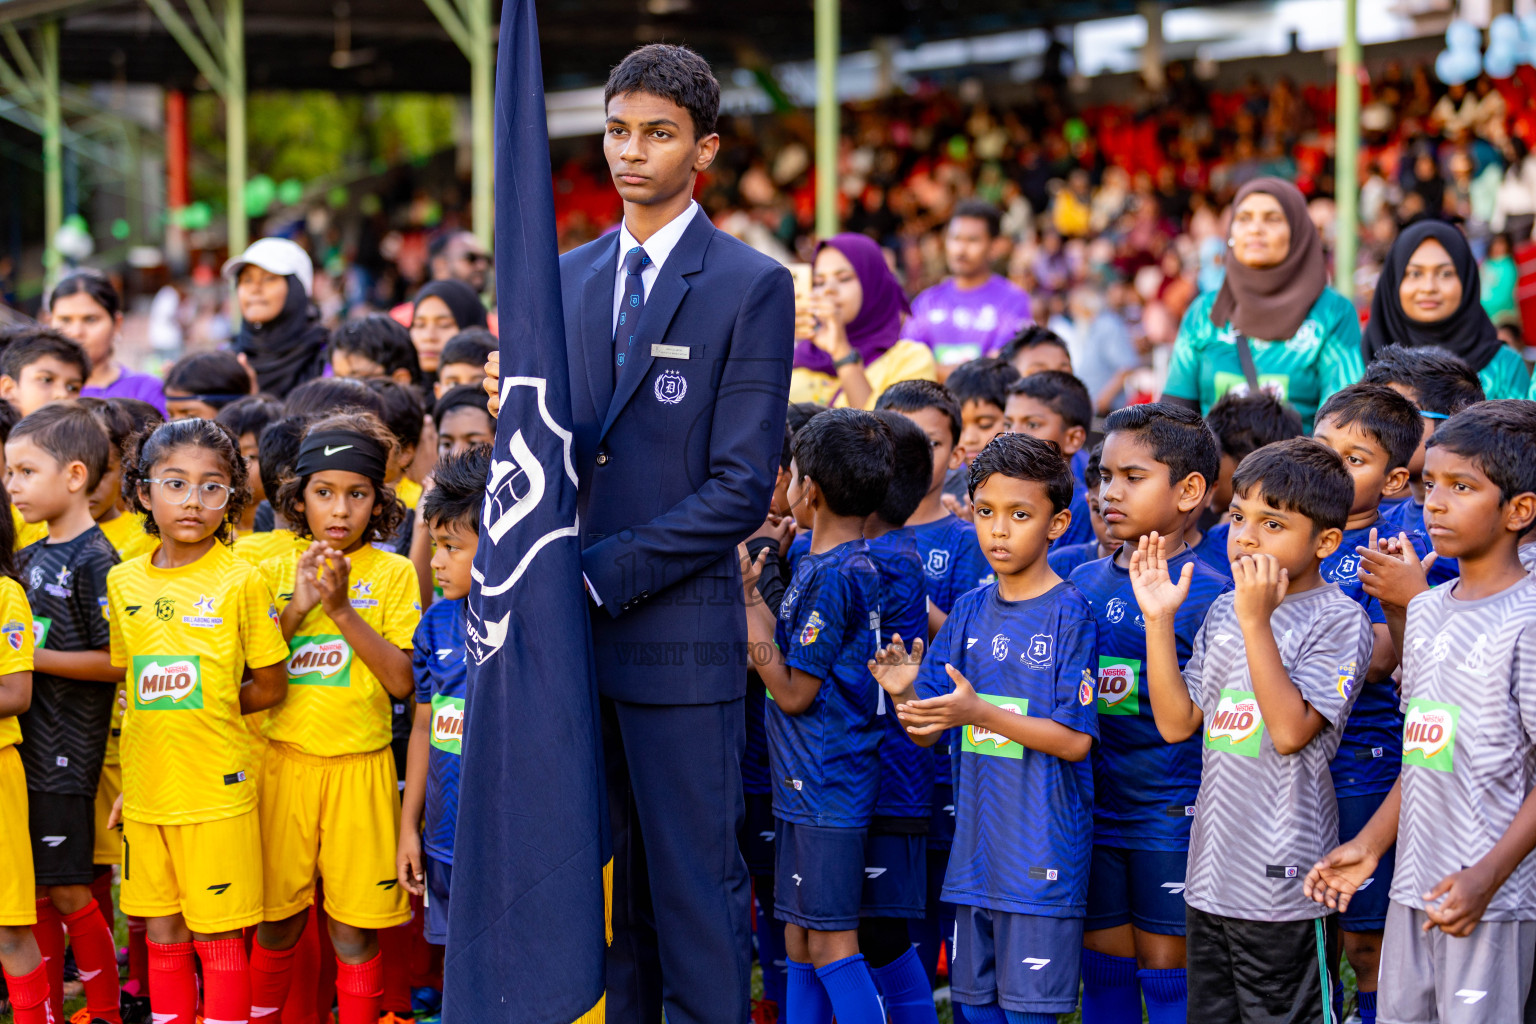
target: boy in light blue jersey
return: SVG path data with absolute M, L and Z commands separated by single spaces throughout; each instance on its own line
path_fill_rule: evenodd
M 1054 371 L 1043 371 L 1020 379 L 1009 389 L 1003 422 L 1003 431 L 1026 434 L 1056 444 L 1066 459 L 1071 460 L 1085 445 L 1093 413 L 1092 399 L 1082 382 L 1070 374 Z M 1094 536 L 1086 498 L 1086 487 L 1074 480 L 1074 489 L 1070 505 L 1072 520 L 1065 532 L 1053 542 L 1053 549 L 1091 542 Z
M 777 615 L 755 596 L 756 572 L 745 576 L 751 659 L 773 700 L 765 712 L 773 786 L 776 916 L 784 922 L 788 972 L 785 1013 L 788 1024 L 828 1024 L 834 1012 L 840 1024 L 883 1024 L 885 1015 L 872 973 L 858 945 L 867 833 L 878 793 L 880 774 L 878 696 L 866 666 L 879 646 L 881 584 L 863 537 L 864 522 L 883 500 L 892 475 L 893 447 L 889 430 L 879 418 L 861 410 L 841 409 L 819 414 L 795 435 L 789 497 L 792 507 L 803 503 L 812 515 L 813 539 L 810 551 L 799 561 Z
M 944 881 L 943 898 L 957 905 L 957 938 L 950 985 L 958 1019 L 973 1024 L 1049 1024 L 1078 1003 L 1078 968 L 1091 836 L 1092 772 L 1087 760 L 1097 736 L 1093 675 L 1095 627 L 1085 598 L 1052 572 L 1044 556 L 1051 540 L 1067 527 L 1073 477 L 1058 448 L 1027 435 L 1007 434 L 997 438 L 972 461 L 971 492 L 979 537 L 999 580 L 960 598 L 925 658 L 920 639 L 909 652 L 898 639 L 871 666 L 915 743 L 927 744 L 949 729 L 960 728 L 963 738 L 954 765 L 956 816 L 955 852 Z
M 1100 463 L 1099 503 L 1110 535 L 1123 543 L 1116 555 L 1080 566 L 1069 579 L 1090 602 L 1097 625 L 1097 701 L 1100 742 L 1094 753 L 1094 835 L 1083 953 L 1083 1024 L 1112 1024 L 1141 1017 L 1143 997 L 1151 1024 L 1171 1024 L 1185 1020 L 1186 980 L 1184 883 L 1192 816 L 1200 781 L 1200 746 L 1196 737 L 1172 744 L 1159 735 L 1146 689 L 1147 637 L 1129 577 L 1130 557 L 1142 537 L 1155 533 L 1166 538 L 1172 573 L 1193 566 L 1189 595 L 1176 619 L 1177 653 L 1181 668 L 1191 655 L 1193 639 L 1216 597 L 1232 588 L 1227 577 L 1201 562 L 1186 542 L 1192 514 L 1206 505 L 1208 482 L 1216 477 L 1220 451 L 1215 436 L 1194 411 L 1170 404 L 1131 405 L 1110 415 Z

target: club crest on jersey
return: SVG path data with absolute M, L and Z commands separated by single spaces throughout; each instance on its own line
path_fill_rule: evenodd
M 1113 624 L 1117 624 L 1123 621 L 1127 605 L 1123 599 L 1117 597 L 1110 600 L 1107 604 L 1105 614 L 1107 621 Z
M 1024 651 L 1021 655 L 1021 660 L 1031 667 L 1039 669 L 1047 668 L 1051 666 L 1054 654 L 1054 637 L 1049 634 L 1037 633 L 1031 637 Z
M 155 607 L 156 617 L 162 621 L 169 621 L 174 617 L 175 611 L 175 604 L 174 599 L 162 597 L 157 599 L 155 603 Z
M 1139 676 L 1142 663 L 1138 660 L 1105 656 L 1100 656 L 1097 693 L 1099 702 L 1098 713 L 1113 715 L 1135 715 L 1139 713 Z
M 947 570 L 951 553 L 946 549 L 936 548 L 929 550 L 927 558 L 924 564 L 925 572 L 931 577 L 942 577 Z
M 201 594 L 194 604 L 194 610 L 195 614 L 182 616 L 181 621 L 185 624 L 200 628 L 213 628 L 222 624 L 222 618 L 217 616 L 215 604 L 212 598 Z
M 350 603 L 353 608 L 357 609 L 377 607 L 379 602 L 371 596 L 371 581 L 361 579 L 352 584 Z
M 816 642 L 822 629 L 826 623 L 819 614 L 818 610 L 813 610 L 805 622 L 797 640 L 801 646 L 808 646 Z
M 1409 704 L 1404 722 L 1403 764 L 1417 766 L 1445 772 L 1454 772 L 1454 753 L 1460 709 L 1457 705 L 1414 698 Z
M 455 755 L 461 754 L 464 723 L 464 698 L 436 694 L 432 700 L 432 722 L 430 738 L 431 746 Z
M 66 566 L 57 571 L 55 582 L 47 584 L 43 588 L 48 594 L 60 598 L 69 598 L 73 592 L 70 586 L 72 571 Z
M 1352 695 L 1357 673 L 1356 662 L 1350 661 L 1338 666 L 1336 678 L 1336 689 L 1341 698 L 1347 700 Z
M 1451 647 L 1451 638 L 1448 632 L 1442 631 L 1434 637 L 1431 648 L 1430 655 L 1436 662 L 1443 661 L 1449 656 Z
M 1082 677 L 1079 688 L 1079 701 L 1082 706 L 1087 706 L 1093 703 L 1095 694 L 1094 682 L 1092 674 L 1088 669 L 1083 669 Z
M 35 590 L 42 586 L 44 576 L 43 571 L 41 566 L 33 566 L 30 571 L 28 576 L 29 584 L 29 589 Z
M 995 660 L 999 661 L 1003 661 L 1008 657 L 1010 642 L 1010 638 L 1004 634 L 999 633 L 993 637 L 991 643 L 991 653 Z
M 1263 728 L 1263 721 L 1258 702 L 1252 692 L 1222 689 L 1215 714 L 1208 719 L 1205 742 L 1208 748 L 1249 757 L 1260 757 Z
M 204 707 L 199 656 L 159 655 L 136 656 L 133 659 L 135 706 L 136 710 L 195 710 Z
M 687 390 L 687 380 L 679 370 L 666 370 L 656 378 L 653 387 L 653 392 L 656 400 L 664 404 L 675 405 L 680 403 L 685 398 Z
M 27 628 L 24 624 L 17 620 L 8 620 L 0 630 L 5 634 L 8 643 L 13 650 L 19 651 L 23 649 L 25 644 L 25 632 Z
M 1015 759 L 1022 759 L 1023 750 L 1019 744 L 996 732 L 973 725 L 967 725 L 962 729 L 961 746 L 962 752 Z M 976 694 L 984 701 L 1011 713 L 1023 716 L 1027 715 L 1029 701 L 1024 698 L 1008 697 L 985 694 Z
M 342 687 L 350 686 L 350 667 L 352 660 L 352 650 L 343 637 L 336 635 L 294 636 L 291 645 L 291 653 L 287 663 L 290 685 L 304 685 Z

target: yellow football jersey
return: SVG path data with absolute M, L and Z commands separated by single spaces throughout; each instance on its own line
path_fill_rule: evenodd
M 123 512 L 113 519 L 96 522 L 124 562 L 140 555 L 152 552 L 159 544 L 158 538 L 148 534 L 144 528 L 144 517 L 141 513 L 131 512 Z
M 423 488 L 420 483 L 408 477 L 402 476 L 394 485 L 395 494 L 405 505 L 408 509 L 415 510 L 423 492 Z
M 255 532 L 241 536 L 234 542 L 233 551 L 235 555 L 257 566 L 269 559 L 281 555 L 288 555 L 304 551 L 313 542 L 285 529 L 275 529 L 270 531 Z
M 0 675 L 32 671 L 34 646 L 33 617 L 25 592 L 17 581 L 6 577 L 0 577 L 0 636 L 4 637 L 0 645 Z M 16 715 L 0 717 L 0 749 L 19 744 L 23 738 Z
M 271 710 L 266 728 L 267 739 L 289 744 L 308 754 L 323 757 L 368 753 L 390 744 L 392 699 L 366 664 L 357 657 L 319 603 L 305 617 L 290 642 L 289 688 L 286 700 Z M 415 569 L 406 558 L 366 545 L 350 554 L 350 602 L 357 614 L 387 642 L 409 652 L 420 616 L 419 590 Z M 292 598 L 298 556 L 291 554 L 267 560 L 260 566 L 281 611 Z
M 288 655 L 269 590 L 259 571 L 217 542 L 197 563 L 176 569 L 160 569 L 145 554 L 115 567 L 107 575 L 112 664 L 127 668 L 128 706 L 121 739 L 125 817 L 157 826 L 191 824 L 236 816 L 256 807 L 255 748 L 242 721 L 238 694 L 246 666 L 258 668 L 282 663 Z
M 15 550 L 18 550 L 47 536 L 47 522 L 41 520 L 36 523 L 27 523 L 13 505 L 11 510 L 15 532 Z

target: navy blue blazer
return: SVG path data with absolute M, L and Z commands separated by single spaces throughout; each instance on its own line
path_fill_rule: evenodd
M 710 703 L 745 694 L 745 620 L 736 545 L 763 523 L 772 496 L 782 448 L 793 347 L 794 290 L 788 269 L 715 228 L 700 210 L 662 266 L 641 313 L 628 366 L 615 368 L 613 325 L 619 238 L 617 231 L 563 255 L 560 262 L 576 462 L 583 571 L 603 605 L 591 618 L 599 692 L 624 701 L 666 704 Z

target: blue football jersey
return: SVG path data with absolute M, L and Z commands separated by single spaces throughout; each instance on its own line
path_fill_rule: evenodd
M 1085 447 L 1079 449 L 1069 460 L 1072 473 L 1079 485 L 1086 487 L 1085 477 L 1090 456 L 1089 450 Z
M 866 827 L 874 808 L 881 770 L 877 750 L 883 727 L 877 717 L 879 687 L 867 668 L 880 640 L 880 578 L 863 540 L 854 540 L 820 554 L 806 553 L 799 561 L 777 616 L 776 642 L 788 666 L 823 680 L 815 698 L 805 712 L 791 717 L 770 701 L 765 713 L 772 773 L 774 815 L 788 822 L 829 827 Z
M 1086 543 L 1052 548 L 1047 555 L 1047 560 L 1051 569 L 1063 579 L 1067 579 L 1076 568 L 1083 564 L 1100 558 L 1098 541 L 1094 540 Z
M 1085 912 L 1092 837 L 1093 773 L 1089 760 L 1073 763 L 1025 747 L 988 730 L 962 727 L 954 764 L 955 836 L 941 897 L 946 902 L 1047 917 L 1078 918 Z M 964 596 L 957 603 L 920 669 L 916 690 L 924 699 L 952 691 L 944 665 L 953 663 L 985 701 L 1021 715 L 1048 718 L 1096 738 L 1099 719 L 1094 711 L 1095 625 L 1087 601 L 1071 583 L 1064 583 L 1025 603 L 1003 601 L 995 584 Z
M 1417 534 L 1426 545 L 1430 544 L 1424 517 L 1424 506 L 1409 498 L 1398 505 L 1395 514 L 1383 515 L 1378 524 L 1379 533 L 1396 536 L 1399 532 L 1406 532 L 1412 537 Z M 1438 557 L 1428 571 L 1427 579 L 1430 586 L 1434 587 L 1459 577 L 1459 566 L 1454 558 Z
M 1092 527 L 1086 489 L 1079 481 L 1074 480 L 1074 488 L 1069 506 L 1072 518 L 1067 530 L 1051 544 L 1051 550 L 1058 550 L 1065 547 L 1091 542 L 1096 540 Z
M 1229 524 L 1224 522 L 1215 525 L 1204 532 L 1201 540 L 1193 549 L 1196 555 L 1204 564 L 1230 579 L 1231 574 L 1230 561 L 1227 553 L 1229 534 Z
M 812 533 L 809 529 L 798 532 L 792 541 L 785 555 L 788 573 L 792 577 L 801 558 L 810 551 L 812 540 Z
M 1088 563 L 1074 572 L 1071 580 L 1091 605 L 1097 628 L 1096 670 L 1099 743 L 1094 756 L 1094 842 L 1118 848 L 1155 851 L 1186 851 L 1201 774 L 1201 742 L 1198 734 L 1176 745 L 1166 742 L 1156 728 L 1147 686 L 1145 623 L 1133 591 L 1128 572 L 1111 557 Z M 1178 660 L 1181 669 L 1191 654 L 1193 641 L 1213 600 L 1233 587 L 1231 581 L 1205 564 L 1188 548 L 1169 561 L 1169 575 L 1178 580 L 1185 564 L 1195 563 L 1189 594 L 1176 615 L 1175 628 Z
M 878 817 L 895 817 L 927 820 L 930 816 L 934 778 L 934 758 L 930 750 L 914 743 L 895 715 L 894 707 L 883 690 L 877 692 L 877 715 L 883 727 L 879 743 L 880 781 L 874 814 Z M 881 643 L 888 643 L 894 634 L 910 647 L 913 638 L 925 638 L 928 624 L 927 601 L 921 562 L 918 556 L 914 531 L 904 527 L 868 541 L 869 555 L 880 575 Z
M 416 702 L 431 708 L 430 742 L 425 800 L 423 851 L 437 861 L 452 864 L 465 716 L 466 655 L 465 650 L 465 599 L 435 601 L 423 614 L 414 635 L 413 664 Z

